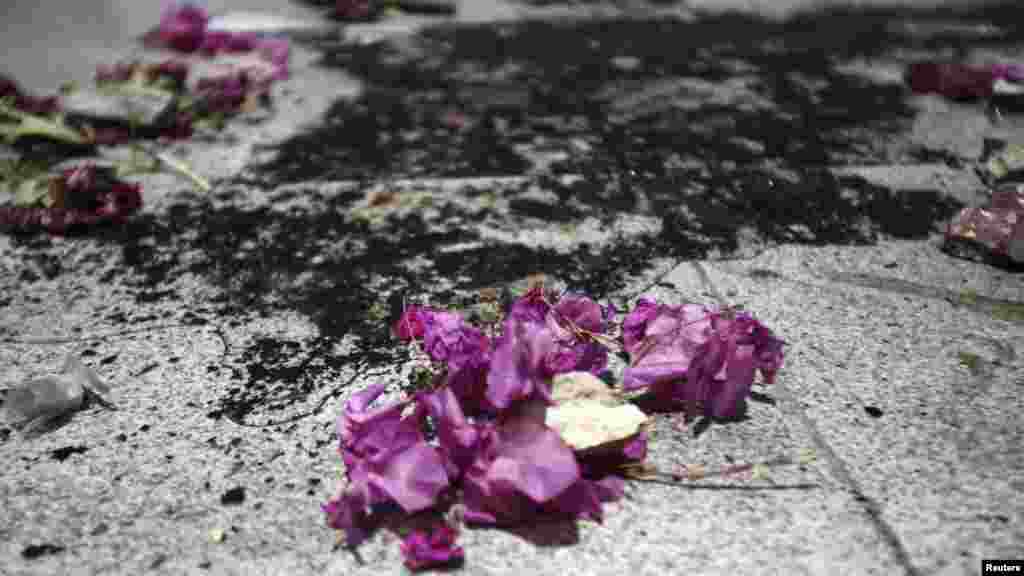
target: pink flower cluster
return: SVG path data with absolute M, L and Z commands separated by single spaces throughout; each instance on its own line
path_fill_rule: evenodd
M 499 336 L 493 340 L 453 312 L 417 306 L 408 308 L 392 329 L 399 338 L 419 341 L 432 360 L 445 368 L 430 391 L 420 391 L 410 399 L 374 409 L 370 407 L 386 388 L 380 383 L 350 397 L 338 422 L 339 449 L 346 468 L 347 487 L 323 507 L 330 527 L 344 531 L 352 547 L 367 537 L 373 508 L 382 505 L 396 505 L 408 514 L 440 509 L 460 501 L 466 522 L 487 525 L 514 525 L 545 514 L 602 521 L 602 504 L 623 496 L 623 478 L 613 475 L 617 466 L 646 457 L 646 434 L 640 434 L 610 458 L 574 452 L 544 420 L 551 400 L 552 375 L 574 371 L 603 372 L 608 355 L 593 336 L 607 336 L 615 311 L 583 296 L 563 296 L 552 306 L 538 287 L 510 304 Z M 712 403 L 725 413 L 727 400 L 739 400 L 750 387 L 755 367 L 772 375 L 781 363 L 781 342 L 748 315 L 727 319 L 724 314 L 706 312 L 700 319 L 695 309 L 665 307 L 645 299 L 627 318 L 624 340 L 636 361 L 630 373 L 632 387 L 666 383 L 686 376 L 688 368 L 699 375 L 699 386 L 710 386 Z M 455 530 L 439 519 L 430 531 L 417 531 L 406 537 L 401 548 L 410 569 L 425 568 L 463 558 L 463 550 L 455 546 Z M 672 365 L 668 371 L 645 371 L 644 360 L 653 350 Z M 683 327 L 693 320 L 704 323 L 697 328 Z
M 49 183 L 49 194 L 54 204 L 49 207 L 23 206 L 0 206 L 0 226 L 17 232 L 32 232 L 42 229 L 52 234 L 64 234 L 76 228 L 106 223 L 117 223 L 125 221 L 129 216 L 141 208 L 142 200 L 140 186 L 115 180 L 104 175 L 92 164 L 66 170 Z

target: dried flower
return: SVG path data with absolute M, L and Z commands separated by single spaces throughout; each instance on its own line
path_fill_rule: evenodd
M 0 227 L 19 232 L 30 232 L 45 230 L 53 234 L 65 234 L 73 229 L 107 223 L 123 222 L 142 206 L 140 186 L 115 180 L 105 176 L 100 178 L 95 166 L 87 165 L 67 170 L 51 180 L 49 188 L 49 206 L 0 206 Z
M 420 570 L 443 565 L 462 560 L 464 556 L 462 547 L 454 545 L 459 532 L 444 522 L 437 522 L 428 530 L 417 530 L 412 532 L 404 538 L 400 545 L 401 551 L 405 559 L 405 565 L 412 570 Z
M 170 2 L 165 5 L 159 24 L 159 36 L 165 45 L 182 52 L 194 52 L 199 48 L 203 41 L 209 17 L 205 10 L 188 2 L 181 3 Z
M 724 314 L 697 305 L 663 306 L 650 301 L 643 301 L 627 316 L 623 330 L 626 350 L 631 356 L 631 364 L 623 376 L 623 385 L 626 390 L 648 387 L 666 400 L 703 403 L 707 414 L 718 418 L 735 416 L 745 403 L 756 371 L 762 372 L 766 383 L 771 383 L 782 362 L 782 342 L 769 330 L 747 314 Z

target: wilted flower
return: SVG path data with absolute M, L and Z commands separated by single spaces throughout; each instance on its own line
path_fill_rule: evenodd
M 405 537 L 399 546 L 405 559 L 405 565 L 412 570 L 419 570 L 443 565 L 462 560 L 464 556 L 462 547 L 454 545 L 459 532 L 444 522 L 437 522 L 428 530 L 415 530 Z
M 118 223 L 124 221 L 142 206 L 141 186 L 116 180 L 106 175 L 100 176 L 95 166 L 86 165 L 68 170 L 50 180 L 48 194 L 51 204 L 45 207 L 37 206 L 0 206 L 0 227 L 20 232 L 31 232 L 45 230 L 52 234 L 64 234 L 76 228 L 108 223 Z
M 628 390 L 649 386 L 657 394 L 667 400 L 704 403 L 706 414 L 719 418 L 735 416 L 744 404 L 757 370 L 763 373 L 766 384 L 770 383 L 782 362 L 782 343 L 764 326 L 747 314 L 725 314 L 696 305 L 662 306 L 650 301 L 644 301 L 628 316 L 624 325 L 624 338 L 628 343 L 625 350 L 631 355 L 631 364 L 623 375 L 623 387 Z
M 1015 232 L 1019 236 L 1024 235 L 1024 188 L 1017 185 L 1001 187 L 994 192 L 988 207 L 973 207 L 965 208 L 952 219 L 947 229 L 946 240 L 965 240 L 983 245 L 993 253 L 1000 256 L 1008 256 L 1019 261 L 1024 261 L 1024 246 L 1014 246 L 1013 239 Z
M 203 41 L 208 20 L 208 15 L 204 9 L 187 2 L 183 3 L 169 2 L 165 7 L 160 19 L 159 30 L 159 36 L 166 45 L 181 52 L 194 52 L 199 48 Z

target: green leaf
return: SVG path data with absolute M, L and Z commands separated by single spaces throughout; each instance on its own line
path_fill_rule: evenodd
M 15 204 L 19 206 L 35 206 L 41 204 L 48 207 L 52 204 L 52 200 L 49 195 L 49 179 L 45 177 L 37 177 L 23 180 L 17 188 L 15 194 Z
M 969 370 L 972 374 L 977 375 L 981 373 L 981 367 L 982 361 L 980 356 L 971 352 L 961 351 L 958 354 L 958 359 L 960 364 Z
M 0 124 L 0 133 L 11 143 L 23 137 L 30 136 L 36 136 L 78 145 L 88 144 L 81 134 L 67 126 L 62 119 L 49 120 L 43 117 L 25 113 L 2 101 L 0 105 L 0 116 L 4 116 L 17 121 Z

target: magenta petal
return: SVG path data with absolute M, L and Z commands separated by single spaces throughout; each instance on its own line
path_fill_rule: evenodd
M 183 52 L 195 52 L 203 42 L 208 16 L 204 9 L 188 3 L 180 4 L 173 2 L 166 5 L 161 17 L 159 28 L 160 37 L 168 46 Z
M 603 521 L 603 511 L 598 491 L 590 480 L 581 477 L 577 482 L 561 493 L 543 507 L 545 511 L 575 518 L 585 518 L 599 523 Z
M 404 340 L 410 340 L 424 338 L 426 316 L 427 310 L 423 307 L 414 305 L 406 307 L 399 319 L 396 322 L 392 329 L 393 334 L 398 338 Z
M 568 320 L 578 327 L 593 332 L 603 332 L 605 328 L 604 311 L 600 305 L 585 296 L 565 296 L 554 306 L 554 311 L 563 318 Z
M 630 460 L 639 461 L 646 458 L 648 443 L 648 436 L 646 430 L 629 440 L 623 450 L 623 455 Z
M 948 98 L 955 99 L 970 99 L 990 97 L 992 94 L 997 72 L 991 69 L 980 69 L 954 63 L 921 62 L 912 64 L 908 67 L 907 81 L 913 91 L 917 93 L 938 93 Z
M 289 71 L 290 44 L 288 40 L 283 38 L 274 38 L 261 41 L 255 44 L 264 59 L 273 64 L 275 69 L 274 80 L 279 80 L 288 79 Z
M 412 570 L 419 570 L 443 565 L 464 559 L 464 550 L 455 544 L 458 532 L 446 523 L 440 522 L 431 527 L 429 531 L 419 530 L 414 531 L 404 538 L 400 545 L 405 565 Z
M 382 465 L 378 466 L 371 464 L 376 470 L 371 475 L 371 483 L 377 486 L 390 496 L 396 503 L 409 513 L 420 511 L 433 506 L 437 496 L 449 483 L 442 459 L 434 447 L 421 443 L 407 448 L 399 453 L 393 455 Z
M 623 321 L 622 328 L 622 335 L 625 351 L 630 354 L 634 354 L 637 347 L 645 338 L 647 325 L 659 313 L 659 306 L 655 301 L 645 298 L 641 298 L 633 310 L 629 312 Z
M 510 320 L 506 322 L 502 338 L 492 357 L 490 370 L 487 375 L 487 384 L 486 397 L 490 404 L 500 410 L 506 409 L 514 402 L 527 399 L 536 394 L 545 399 L 550 399 L 550 384 L 545 362 L 548 356 L 554 350 L 554 343 L 547 329 L 533 323 Z
M 626 390 L 648 386 L 660 398 L 667 401 L 704 402 L 708 414 L 717 417 L 731 417 L 736 415 L 749 395 L 755 374 L 759 369 L 769 383 L 781 365 L 783 342 L 747 313 L 725 314 L 695 305 L 662 306 L 650 301 L 642 301 L 628 316 L 624 332 L 629 345 L 631 364 L 624 372 L 623 385 Z
M 507 318 L 515 321 L 536 324 L 544 324 L 550 307 L 544 299 L 543 290 L 539 287 L 533 287 L 525 294 L 513 302 L 507 314 Z
M 574 483 L 580 476 L 580 471 L 572 450 L 566 445 L 557 432 L 545 426 L 541 420 L 524 417 L 516 417 L 504 423 L 500 431 L 501 443 L 497 450 L 497 456 L 491 466 L 487 477 L 489 482 L 510 485 L 539 504 L 555 497 Z
M 419 406 L 428 411 L 436 427 L 440 449 L 446 460 L 450 478 L 457 478 L 470 465 L 475 455 L 475 449 L 479 436 L 478 430 L 466 419 L 458 400 L 451 388 L 444 387 L 430 394 L 422 393 L 416 397 Z
M 754 377 L 755 369 L 752 346 L 742 346 L 736 348 L 728 359 L 725 369 L 725 378 L 714 383 L 714 389 L 711 399 L 711 414 L 717 418 L 731 418 L 736 416 L 742 408 L 746 399 L 749 395 Z
M 367 509 L 366 502 L 356 495 L 347 492 L 321 506 L 326 515 L 328 526 L 345 532 L 348 546 L 356 546 L 365 540 L 368 534 L 365 525 L 367 518 Z

